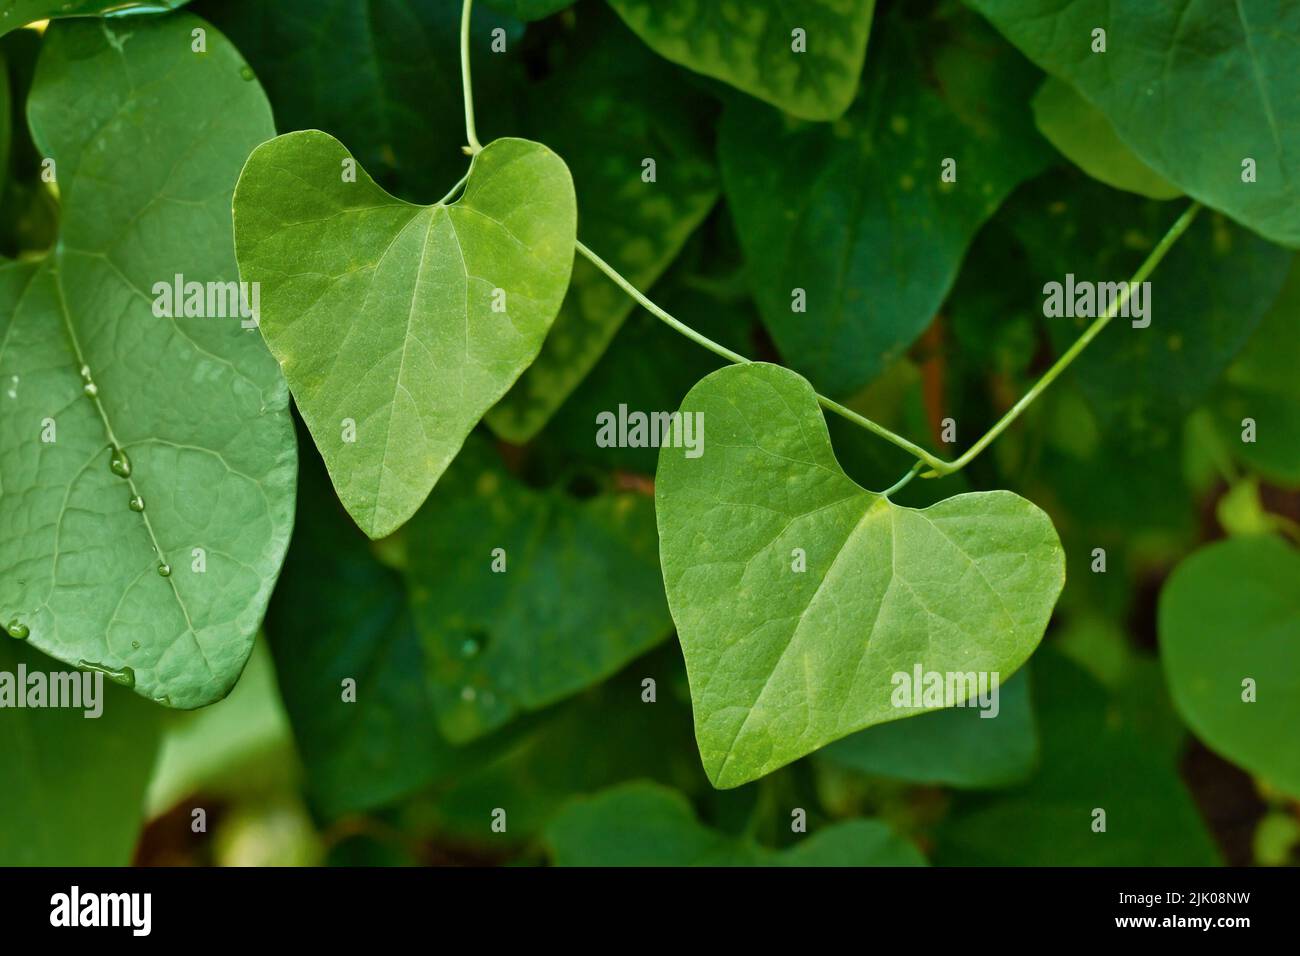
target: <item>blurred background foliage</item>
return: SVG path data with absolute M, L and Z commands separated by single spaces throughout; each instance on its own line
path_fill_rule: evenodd
M 1136 333 L 1117 321 L 987 454 L 950 479 L 912 482 L 898 499 L 915 507 L 971 489 L 1011 488 L 1048 510 L 1066 546 L 1069 579 L 1041 651 L 1005 689 L 997 721 L 956 709 L 869 729 L 736 791 L 712 791 L 698 765 L 686 679 L 658 573 L 652 497 L 656 450 L 595 446 L 595 414 L 612 408 L 669 409 L 719 361 L 641 311 L 596 272 L 581 267 L 543 358 L 484 426 L 412 523 L 387 541 L 369 543 L 339 507 L 312 444 L 303 435 L 296 534 L 254 657 L 230 698 L 196 713 L 165 713 L 116 690 L 102 722 L 42 711 L 18 735 L 56 782 L 55 803 L 2 811 L 24 827 L 0 827 L 0 860 L 198 865 L 647 863 L 1294 864 L 1300 856 L 1300 703 L 1244 719 L 1216 704 L 1247 674 L 1279 678 L 1268 692 L 1300 699 L 1300 568 L 1293 549 L 1300 523 L 1300 275 L 1293 253 L 1208 209 L 1154 276 L 1155 327 Z M 1068 85 L 1050 79 L 974 12 L 943 0 L 878 2 L 853 105 L 830 123 L 797 118 L 776 108 L 781 89 L 738 90 L 715 71 L 683 69 L 658 56 L 599 0 L 488 0 L 475 11 L 475 78 L 481 138 L 517 133 L 547 142 L 569 162 L 579 188 L 580 235 L 685 322 L 748 356 L 787 363 L 854 408 L 950 457 L 989 427 L 1081 330 L 1072 320 L 1043 318 L 1042 288 L 1047 281 L 1126 278 L 1185 206 L 1181 191 L 1136 159 Z M 241 49 L 268 93 L 280 132 L 318 127 L 342 139 L 382 186 L 410 201 L 434 202 L 465 170 L 455 3 L 429 0 L 200 0 L 190 5 Z M 49 244 L 57 214 L 17 104 L 6 121 L 9 176 L 0 205 L 0 250 L 13 257 Z M 867 489 L 890 486 L 911 464 L 902 452 L 836 419 L 828 422 L 840 462 Z M 27 29 L 3 38 L 11 103 L 22 104 L 40 37 Z M 962 156 L 960 198 L 935 173 L 957 142 Z M 504 577 L 476 573 L 503 544 L 516 562 Z M 0 647 L 0 667 L 37 655 L 13 642 Z M 1189 574 L 1179 589 L 1202 607 L 1174 606 L 1169 579 Z M 808 314 L 789 311 L 792 287 L 808 289 Z M 641 188 L 644 157 L 657 159 L 657 183 Z M 1256 443 L 1239 440 L 1245 416 L 1261 422 Z M 1092 832 L 1093 808 L 1106 809 L 1107 833 Z M 939 441 L 946 418 L 957 422 L 956 444 Z M 341 702 L 343 679 L 357 681 L 356 703 Z M 506 52 L 488 51 L 497 28 Z

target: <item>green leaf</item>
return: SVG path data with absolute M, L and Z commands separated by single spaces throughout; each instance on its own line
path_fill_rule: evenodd
M 166 12 L 183 6 L 188 0 L 8 0 L 6 7 L 0 15 L 0 35 L 38 21 L 54 18 L 109 16 L 115 17 Z
M 526 115 L 538 119 L 530 132 L 570 160 L 577 191 L 583 241 L 640 289 L 647 289 L 657 281 L 716 202 L 719 190 L 709 134 L 698 116 L 697 97 L 677 70 L 652 55 L 611 15 L 596 17 L 594 8 L 583 13 L 582 50 L 543 82 L 528 87 Z M 585 258 L 576 259 L 569 292 L 541 353 L 508 394 L 486 417 L 498 436 L 517 444 L 531 441 L 600 358 L 634 306 L 633 300 Z M 647 182 L 646 159 L 654 161 L 654 180 Z
M 516 481 L 485 442 L 472 441 L 406 530 L 412 610 L 427 656 L 432 697 L 443 735 L 456 744 L 475 739 L 511 720 L 515 713 L 540 709 L 605 678 L 668 636 L 672 628 L 660 581 L 653 503 L 649 497 L 626 492 L 599 494 L 579 501 L 561 488 L 536 491 Z
M 1071 368 L 1111 441 L 1122 438 L 1147 453 L 1172 446 L 1183 419 L 1209 393 L 1279 293 L 1293 257 L 1288 252 L 1240 228 L 1223 216 L 1206 210 L 1196 220 L 1151 276 L 1146 327 L 1134 327 L 1132 318 L 1120 316 L 1083 353 Z M 1079 282 L 1126 282 L 1180 212 L 1169 205 L 1117 192 L 1080 176 L 1066 177 L 1048 174 L 1019 193 L 1009 211 L 1029 256 L 1032 286 L 1043 291 L 1038 301 L 1045 309 L 1048 282 L 1064 286 L 1070 274 Z M 1058 353 L 1070 345 L 1091 322 L 1091 317 L 1046 316 L 1043 321 Z
M 463 195 L 449 205 L 416 206 L 390 197 L 359 168 L 353 181 L 344 180 L 350 156 L 340 142 L 317 130 L 280 135 L 253 152 L 240 177 L 234 204 L 236 251 L 243 279 L 261 283 L 261 331 L 282 368 L 343 505 L 370 538 L 384 537 L 410 519 L 459 450 L 467 434 L 537 355 L 567 288 L 573 258 L 576 217 L 572 180 L 562 160 L 544 146 L 520 139 L 495 140 L 473 159 Z
M 539 20 L 572 6 L 576 0 L 487 0 L 487 5 L 522 20 L 529 21 Z
M 238 318 L 160 318 L 154 314 L 157 282 L 234 282 L 228 207 L 240 164 L 272 130 L 268 104 L 234 48 L 210 28 L 205 55 L 190 52 L 190 32 L 204 21 L 181 14 L 165 17 L 58 24 L 48 30 L 29 104 L 31 126 L 41 154 L 55 159 L 62 206 L 58 246 L 46 259 L 0 266 L 0 534 L 0 615 L 29 629 L 33 645 L 62 660 L 115 673 L 138 693 L 174 707 L 192 708 L 216 701 L 230 691 L 245 663 L 282 561 L 292 526 L 296 454 L 284 382 L 264 345 Z M 145 510 L 127 506 L 138 495 Z
M 10 709 L 10 702 L 3 712 L 4 731 L 0 735 L 0 767 L 4 768 L 5 811 L 0 816 L 0 866 L 123 866 L 129 864 L 142 822 L 146 792 L 159 741 L 162 710 L 103 680 L 100 717 L 86 718 L 83 708 Z M 0 642 L 0 674 L 17 677 L 20 664 L 28 675 L 67 672 L 57 662 L 5 637 Z
M 925 859 L 914 846 L 897 836 L 881 821 L 862 819 L 830 825 L 785 850 L 771 850 L 746 837 L 731 836 L 700 824 L 689 801 L 678 791 L 649 782 L 632 782 L 571 803 L 549 824 L 545 836 L 557 866 L 925 866 Z
M 266 628 L 285 704 L 304 766 L 309 800 L 323 816 L 332 817 L 385 805 L 484 757 L 476 748 L 453 749 L 438 734 L 425 679 L 425 662 L 410 614 L 401 576 L 374 559 L 369 542 L 349 521 L 332 493 L 320 458 L 308 451 L 303 455 L 298 527 L 268 614 Z M 344 681 L 355 681 L 355 701 L 346 701 Z
M 1228 369 L 1210 402 L 1225 439 L 1236 456 L 1271 480 L 1292 487 L 1300 485 L 1300 378 L 1296 374 L 1300 361 L 1300 260 L 1293 259 L 1284 287 L 1240 355 Z M 1245 419 L 1255 421 L 1254 442 L 1242 441 Z
M 1036 123 L 1039 130 L 1058 150 L 1090 176 L 1108 185 L 1162 201 L 1183 195 L 1182 190 L 1171 184 L 1142 161 L 1117 135 L 1104 114 L 1093 106 L 1067 83 L 1053 77 L 1047 77 L 1032 102 Z
M 1064 557 L 1050 519 L 1031 503 L 1007 491 L 959 495 L 922 510 L 902 508 L 852 482 L 837 463 L 814 393 L 806 381 L 778 365 L 753 364 L 723 368 L 702 380 L 682 402 L 682 414 L 701 414 L 707 430 L 702 455 L 692 459 L 676 448 L 661 448 L 655 494 L 665 583 L 691 680 L 697 739 L 706 772 L 719 789 L 741 785 L 859 729 L 938 708 L 933 705 L 903 709 L 892 704 L 895 673 L 997 672 L 1006 680 L 1037 647 L 1064 581 Z M 803 549 L 807 571 L 796 572 L 797 549 Z
M 835 125 L 798 124 L 755 104 L 735 102 L 724 113 L 719 149 L 724 185 L 746 255 L 751 284 L 764 321 L 784 359 L 828 394 L 852 393 L 876 377 L 928 326 L 954 282 L 970 241 L 1013 188 L 1046 165 L 1050 151 L 1034 130 L 1027 103 L 1035 78 L 1029 66 L 972 17 L 959 43 L 946 38 L 937 24 L 924 31 L 893 18 L 887 22 L 866 81 L 868 93 Z M 942 181 L 944 160 L 955 160 L 956 183 Z
M 362 167 L 389 193 L 413 202 L 434 202 L 465 170 L 462 84 L 459 61 L 460 3 L 401 0 L 199 0 L 198 9 L 229 36 L 251 64 L 270 98 L 279 131 L 319 129 L 348 144 Z M 481 106 L 477 129 L 483 141 L 520 132 L 514 109 L 516 58 L 523 26 L 477 3 L 472 20 L 471 49 L 475 64 L 474 91 Z M 506 30 L 506 52 L 489 52 L 493 29 Z
M 1066 81 L 1106 116 L 1120 140 L 1160 175 L 1195 198 L 1223 212 L 1270 239 L 1293 247 L 1300 245 L 1300 84 L 1292 67 L 1300 53 L 1300 7 L 1275 3 L 1113 3 L 1108 0 L 1080 0 L 1064 5 L 1057 0 L 967 0 L 1039 66 Z M 1243 182 L 1243 159 L 1252 158 L 1257 166 L 1255 182 Z M 1106 52 L 1092 53 L 1094 30 L 1106 30 Z
M 259 639 L 237 684 L 226 699 L 197 711 L 173 714 L 165 729 L 158 759 L 149 786 L 147 804 L 151 817 L 167 811 L 181 799 L 195 793 L 227 798 L 254 795 L 297 783 L 298 768 L 289 728 L 266 641 Z
M 1177 723 L 1164 700 L 1157 667 L 1152 662 L 1142 675 L 1113 695 L 1051 647 L 1036 655 L 1032 666 L 1042 742 L 1041 769 L 1027 785 L 1004 793 L 962 796 L 936 835 L 935 861 L 943 865 L 1013 866 L 1212 866 L 1222 862 L 1176 769 L 1179 742 L 1168 735 L 1166 723 Z M 1096 811 L 1105 811 L 1105 831 L 1093 829 L 1102 822 Z
M 692 746 L 690 707 L 677 696 L 676 682 L 685 687 L 685 672 L 675 647 L 664 647 L 629 665 L 623 672 L 539 717 L 496 755 L 445 779 L 429 797 L 427 811 L 438 837 L 481 843 L 525 843 L 538 834 L 554 815 L 572 796 L 594 792 L 627 780 L 648 778 L 691 793 L 707 786 Z M 492 833 L 489 827 L 492 810 L 498 807 L 508 810 L 508 828 L 505 834 Z M 643 700 L 645 678 L 656 680 L 657 696 L 653 703 Z M 512 728 L 531 721 L 516 721 Z
M 1036 764 L 1038 745 L 1036 726 L 1030 701 L 1028 671 L 1024 670 L 1000 687 L 999 711 L 995 717 L 985 718 L 976 708 L 950 708 L 906 720 L 879 725 L 836 741 L 821 751 L 825 759 L 864 773 L 911 782 L 974 789 L 1001 787 L 1027 779 Z
M 1218 753 L 1285 792 L 1300 798 L 1300 750 L 1296 746 L 1295 732 L 1300 720 L 1300 553 L 1272 535 L 1227 539 L 1199 550 L 1178 566 L 1160 594 L 1159 629 L 1161 657 L 1176 707 L 1196 735 Z
M 691 70 L 721 80 L 802 119 L 821 121 L 836 119 L 844 113 L 856 95 L 876 0 L 807 0 L 794 6 L 777 0 L 634 0 L 610 0 L 610 5 L 656 53 Z

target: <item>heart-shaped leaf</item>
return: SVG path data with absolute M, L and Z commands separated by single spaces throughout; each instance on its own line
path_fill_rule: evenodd
M 260 283 L 261 331 L 282 369 L 344 506 L 371 538 L 383 537 L 404 523 L 422 503 L 471 430 L 535 358 L 564 298 L 572 266 L 576 232 L 576 207 L 572 181 L 564 162 L 546 147 L 523 139 L 498 139 L 475 156 L 461 198 L 424 207 L 397 200 L 378 187 L 335 138 L 315 130 L 280 136 L 254 150 L 239 180 L 234 201 L 236 252 L 243 280 Z
M 1159 634 L 1162 663 L 1177 709 L 1198 737 L 1214 750 L 1284 792 L 1300 798 L 1300 750 L 1295 739 L 1300 723 L 1300 558 L 1300 552 L 1275 536 L 1238 537 L 1205 547 L 1179 565 L 1162 592 L 1159 607 Z
M 99 667 L 149 697 L 182 709 L 202 706 L 225 696 L 244 667 L 287 547 L 292 523 L 297 454 L 285 384 L 265 346 L 236 313 L 229 205 L 240 164 L 274 129 L 268 103 L 235 48 L 197 17 L 177 13 L 166 17 L 59 23 L 47 30 L 27 109 L 40 154 L 54 159 L 61 202 L 58 244 L 44 260 L 0 266 L 0 622 L 15 621 L 36 647 L 70 664 Z M 165 307 L 177 275 L 203 290 L 201 317 Z M 191 52 L 191 32 L 208 29 L 206 54 Z
M 706 772 L 715 786 L 726 789 L 746 783 L 856 730 L 943 706 L 920 696 L 896 707 L 896 674 L 948 677 L 996 672 L 1005 681 L 1037 647 L 1064 581 L 1064 555 L 1050 519 L 1033 504 L 1005 490 L 959 495 L 922 510 L 900 507 L 852 482 L 836 461 L 814 392 L 805 379 L 780 366 L 753 364 L 723 368 L 702 380 L 682 401 L 682 415 L 701 415 L 705 438 L 699 457 L 687 458 L 682 448 L 661 448 L 655 489 L 665 585 L 688 669 L 698 745 Z

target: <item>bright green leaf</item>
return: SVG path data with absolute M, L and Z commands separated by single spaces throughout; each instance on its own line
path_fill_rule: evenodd
M 1064 557 L 1050 519 L 1033 504 L 1006 491 L 959 495 L 920 511 L 901 507 L 849 480 L 836 461 L 814 392 L 803 378 L 778 366 L 754 364 L 724 368 L 703 379 L 683 400 L 682 414 L 701 414 L 706 430 L 702 456 L 688 459 L 680 448 L 662 448 L 655 489 L 664 579 L 691 680 L 697 739 L 706 772 L 719 789 L 741 785 L 856 730 L 934 709 L 941 705 L 900 708 L 892 704 L 893 674 L 997 672 L 1006 680 L 1025 662 L 1040 640 L 1064 580 Z
M 1000 687 L 998 713 L 993 717 L 984 717 L 977 708 L 950 708 L 869 728 L 832 743 L 821 752 L 826 759 L 864 773 L 911 782 L 977 789 L 1005 786 L 1027 778 L 1035 766 L 1038 747 L 1036 728 L 1030 700 L 1028 670 L 1024 670 Z
M 1013 188 L 1045 166 L 1051 153 L 1033 127 L 1027 101 L 1036 78 L 1027 64 L 974 18 L 956 25 L 969 32 L 960 44 L 945 41 L 940 30 L 924 31 L 891 18 L 867 75 L 867 94 L 835 125 L 795 123 L 753 103 L 733 102 L 724 114 L 719 147 L 725 190 L 748 261 L 749 277 L 762 317 L 784 359 L 829 395 L 849 394 L 875 378 L 929 325 L 954 282 L 969 242 Z
M 239 179 L 234 206 L 236 251 L 243 279 L 261 283 L 261 331 L 282 369 L 344 506 L 372 539 L 387 535 L 410 519 L 460 448 L 467 434 L 535 358 L 564 297 L 572 265 L 576 220 L 572 181 L 562 160 L 544 146 L 519 139 L 496 140 L 474 158 L 463 194 L 449 205 L 416 206 L 390 197 L 358 167 L 352 182 L 347 175 L 352 158 L 338 141 L 316 130 L 282 135 L 253 151 Z
M 1175 198 L 1183 193 L 1144 163 L 1119 138 L 1105 115 L 1094 107 L 1067 83 L 1054 77 L 1047 77 L 1032 101 L 1035 118 L 1039 131 L 1069 159 L 1090 176 L 1110 186 L 1160 200 Z
M 546 840 L 558 866 L 925 866 L 925 859 L 914 846 L 898 837 L 881 821 L 863 819 L 834 824 L 811 834 L 785 850 L 771 850 L 746 837 L 731 836 L 700 824 L 688 800 L 680 792 L 650 782 L 632 782 L 571 803 L 547 827 Z
M 538 710 L 606 677 L 668 636 L 672 628 L 660 581 L 653 503 L 649 497 L 627 492 L 599 494 L 579 501 L 560 488 L 533 491 L 512 476 L 485 442 L 470 441 L 435 493 L 407 527 L 408 579 L 412 610 L 427 656 L 432 698 L 444 736 L 457 743 L 477 738 L 510 720 L 519 711 Z
M 652 55 L 611 15 L 596 17 L 594 8 L 583 13 L 583 50 L 543 82 L 529 87 L 526 115 L 537 118 L 531 132 L 570 160 L 577 191 L 582 240 L 640 289 L 649 289 L 666 269 L 718 199 L 718 184 L 708 135 L 697 118 L 697 98 L 677 70 Z M 531 440 L 598 361 L 634 306 L 633 300 L 585 258 L 576 259 L 570 289 L 540 355 L 506 397 L 486 417 L 497 435 L 517 444 Z
M 1300 725 L 1300 554 L 1278 537 L 1259 536 L 1230 539 L 1201 549 L 1179 565 L 1163 589 L 1158 610 L 1161 657 L 1176 706 L 1195 734 L 1214 750 L 1278 788 L 1300 798 L 1300 748 L 1296 744 L 1296 730 Z
M 234 285 L 229 205 L 240 166 L 249 151 L 273 131 L 267 102 L 234 48 L 209 27 L 206 55 L 190 52 L 190 32 L 204 21 L 178 16 L 57 24 L 48 30 L 29 104 L 31 126 L 42 154 L 55 159 L 62 205 L 59 244 L 46 260 L 0 266 L 0 528 L 0 615 L 29 629 L 33 645 L 66 662 L 114 671 L 138 693 L 175 707 L 194 708 L 224 697 L 244 666 L 281 563 L 292 526 L 296 452 L 284 382 L 261 340 L 238 318 L 161 318 L 155 315 L 156 282 L 170 288 L 175 278 Z
M 450 0 L 201 0 L 195 5 L 232 40 L 252 65 L 272 104 L 279 131 L 318 129 L 349 145 L 360 166 L 385 190 L 408 201 L 427 203 L 437 200 L 464 172 L 466 160 L 459 49 L 461 4 Z M 481 140 L 521 133 L 514 109 L 516 56 L 523 26 L 479 3 L 473 9 L 471 45 L 477 67 L 474 77 L 475 96 L 484 106 L 477 119 Z M 496 28 L 506 30 L 506 51 L 487 54 Z
M 661 56 L 697 72 L 720 80 L 806 120 L 832 120 L 842 115 L 856 96 L 876 0 L 807 0 L 797 5 L 771 0 L 612 0 L 611 5 L 634 31 Z
M 1293 66 L 1300 53 L 1300 6 L 1271 0 L 1248 2 L 1113 3 L 1108 0 L 967 0 L 1044 70 L 1066 81 L 1106 116 L 1118 137 L 1159 174 L 1188 193 L 1274 241 L 1300 247 L 1300 82 Z M 1094 52 L 1096 30 L 1105 31 L 1106 52 Z M 1246 181 L 1246 159 L 1254 161 L 1252 181 Z
M 13 709 L 13 701 L 6 701 L 0 738 L 0 773 L 3 779 L 4 809 L 0 816 L 0 866 L 123 866 L 129 863 L 142 821 L 147 787 L 159 744 L 162 710 L 102 680 L 101 715 L 89 719 L 82 708 Z M 21 665 L 26 676 L 66 672 L 66 667 L 0 634 L 0 685 L 16 679 Z

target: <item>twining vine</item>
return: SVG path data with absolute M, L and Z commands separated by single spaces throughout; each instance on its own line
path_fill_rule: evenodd
M 1010 409 L 960 456 L 951 460 L 942 459 L 907 438 L 819 393 L 817 399 L 821 407 L 878 436 L 914 456 L 918 460 L 901 479 L 880 494 L 887 498 L 902 488 L 918 475 L 924 478 L 944 477 L 962 470 L 998 437 L 1053 383 L 1124 308 L 1133 290 L 1149 277 L 1194 220 L 1203 205 L 1194 199 L 1152 250 L 1107 309 L 1090 324 L 1078 338 Z M 637 303 L 674 330 L 731 363 L 748 365 L 752 360 L 710 339 L 673 316 L 654 302 L 579 239 L 575 249 L 614 282 Z M 473 0 L 464 0 L 461 21 L 460 52 L 467 146 L 464 151 L 472 157 L 483 149 L 477 137 L 472 88 L 469 38 Z M 457 193 L 468 177 L 468 173 L 444 198 L 443 203 Z

